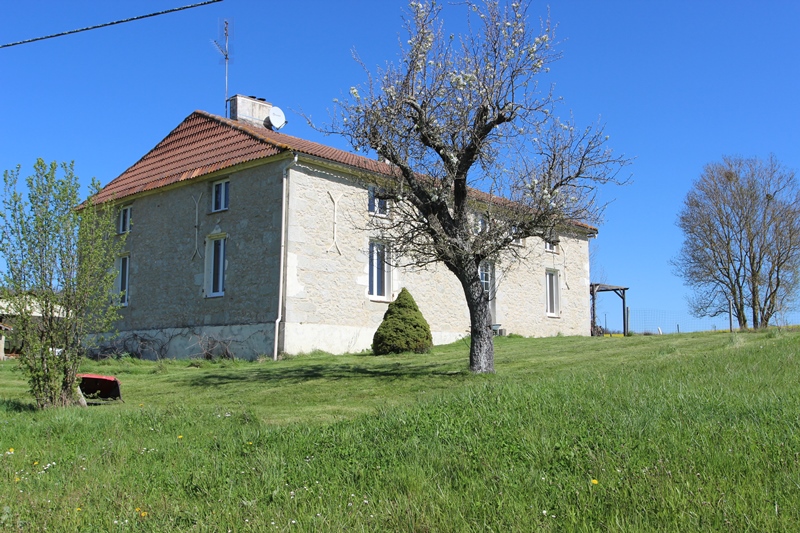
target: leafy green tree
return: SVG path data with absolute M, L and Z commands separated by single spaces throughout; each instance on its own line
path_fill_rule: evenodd
M 413 352 L 420 353 L 428 352 L 432 345 L 432 337 L 429 325 L 422 314 L 410 293 L 404 287 L 395 300 L 389 304 L 381 324 L 374 335 L 372 347 L 374 355 L 383 355 L 391 353 Z
M 93 205 L 91 197 L 82 204 L 79 198 L 79 178 L 74 174 L 73 163 L 46 163 L 39 158 L 34 166 L 34 173 L 26 179 L 27 197 L 18 191 L 20 167 L 4 173 L 5 192 L 0 220 L 0 251 L 4 259 L 2 302 L 5 314 L 12 317 L 15 339 L 22 345 L 19 361 L 38 407 L 67 406 L 83 402 L 77 391 L 77 372 L 82 358 L 92 345 L 92 334 L 110 330 L 118 317 L 116 299 L 112 297 L 116 274 L 114 264 L 124 242 L 124 236 L 116 236 L 113 207 L 108 203 L 98 206 Z M 92 193 L 99 191 L 99 183 L 93 180 Z

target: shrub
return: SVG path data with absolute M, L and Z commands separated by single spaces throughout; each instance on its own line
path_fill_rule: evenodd
M 382 321 L 373 338 L 372 348 L 374 355 L 380 355 L 412 351 L 416 353 L 425 353 L 432 347 L 432 337 L 429 325 L 423 316 L 410 293 L 404 287 L 395 300 L 390 303 Z

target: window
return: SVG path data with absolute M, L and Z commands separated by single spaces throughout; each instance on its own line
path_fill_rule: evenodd
M 560 316 L 559 277 L 558 271 L 548 270 L 546 273 L 546 314 L 549 316 L 556 317 Z
M 220 235 L 221 236 L 208 237 L 206 245 L 206 297 L 212 297 L 223 296 L 225 287 L 226 253 L 226 236 Z
M 386 216 L 388 213 L 388 201 L 384 198 L 378 198 L 380 191 L 374 187 L 368 187 L 368 212 L 375 215 Z
M 118 233 L 121 234 L 127 233 L 130 231 L 131 223 L 131 213 L 132 209 L 131 206 L 121 207 L 119 214 L 118 225 Z
M 375 241 L 370 241 L 369 246 L 369 283 L 368 294 L 373 297 L 385 299 L 391 294 L 391 271 L 388 262 L 388 253 L 387 244 Z
M 129 256 L 121 256 L 118 260 L 118 279 L 117 287 L 119 295 L 119 304 L 122 306 L 127 306 L 129 301 L 129 263 L 130 259 Z
M 476 222 L 475 234 L 479 234 L 484 233 L 489 230 L 489 223 L 484 215 L 478 215 Z
M 227 210 L 229 207 L 229 188 L 230 180 L 223 180 L 225 181 L 220 181 L 213 184 L 213 201 L 212 212 Z
M 523 244 L 522 239 L 519 235 L 520 232 L 518 226 L 512 225 L 510 229 L 510 234 L 512 238 L 511 244 L 517 246 L 522 246 Z
M 479 272 L 481 283 L 483 287 L 484 292 L 491 298 L 491 294 L 493 281 L 493 264 L 489 262 L 482 262 L 479 266 Z
M 496 303 L 496 291 L 495 282 L 494 263 L 487 261 L 485 261 L 479 264 L 479 274 L 484 293 L 489 301 L 489 309 L 492 325 L 496 324 L 497 320 Z
M 545 251 L 552 253 L 558 253 L 557 243 L 550 241 L 545 240 Z

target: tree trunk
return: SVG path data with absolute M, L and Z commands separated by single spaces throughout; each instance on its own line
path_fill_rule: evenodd
M 742 305 L 737 305 L 736 310 L 737 319 L 739 324 L 739 330 L 748 330 L 748 324 L 747 313 L 746 308 Z
M 746 330 L 748 326 L 746 308 L 742 294 L 742 289 L 739 289 L 735 284 L 732 288 L 732 297 L 733 301 L 732 303 L 735 316 L 738 322 L 739 330 Z
M 471 337 L 470 352 L 470 371 L 477 373 L 494 373 L 494 358 L 493 341 L 492 320 L 489 303 L 489 297 L 485 292 L 479 276 L 477 265 L 469 265 L 467 275 L 461 277 L 470 316 L 470 333 Z
M 760 320 L 760 303 L 758 289 L 754 284 L 752 291 L 752 301 L 751 305 L 752 313 L 752 323 L 754 329 L 758 329 L 761 327 Z
M 487 299 L 482 297 L 477 301 L 475 306 L 470 306 L 471 333 L 470 356 L 470 371 L 477 373 L 494 373 L 494 367 L 493 334 L 491 316 Z

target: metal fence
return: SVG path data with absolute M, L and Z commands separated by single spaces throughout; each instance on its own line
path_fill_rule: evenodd
M 730 328 L 728 314 L 712 318 L 697 318 L 685 312 L 675 311 L 637 309 L 631 308 L 629 312 L 629 330 L 634 333 L 641 334 L 660 334 L 701 331 L 726 331 Z M 783 326 L 800 324 L 800 312 L 780 313 L 770 321 L 770 325 Z M 733 327 L 738 329 L 738 323 L 734 318 Z

